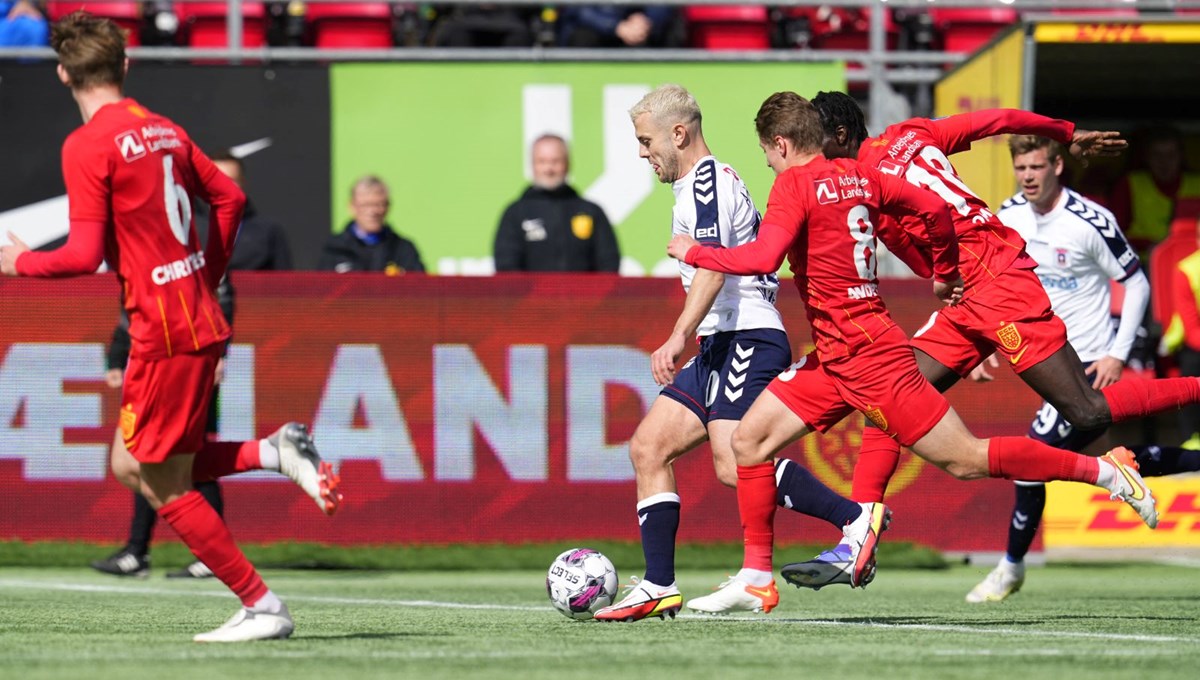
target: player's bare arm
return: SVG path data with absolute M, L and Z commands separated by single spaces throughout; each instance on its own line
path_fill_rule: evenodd
M 670 384 L 674 379 L 678 360 L 686 349 L 689 339 L 694 338 L 701 323 L 724 285 L 725 275 L 717 272 L 699 269 L 695 273 L 689 288 L 683 309 L 667 341 L 651 355 L 651 368 L 656 384 L 663 386 Z
M 31 249 L 12 232 L 8 232 L 7 236 L 11 244 L 0 247 L 0 273 L 11 276 L 17 276 L 16 260 L 22 254 Z

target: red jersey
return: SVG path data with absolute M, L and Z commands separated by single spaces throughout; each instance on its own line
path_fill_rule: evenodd
M 954 231 L 948 207 L 934 196 L 850 159 L 829 160 L 819 157 L 805 165 L 788 169 L 777 177 L 769 198 L 766 214 L 755 241 L 730 249 L 694 247 L 685 255 L 687 264 L 727 273 L 750 275 L 775 273 L 786 255 L 804 304 L 818 354 L 823 362 L 851 355 L 895 326 L 877 290 L 875 225 L 880 224 L 881 209 L 899 216 L 913 216 L 928 226 L 924 235 L 932 250 L 932 272 L 939 281 L 952 281 L 957 277 L 958 250 L 954 245 Z
M 1031 269 L 1037 265 L 1024 251 L 1025 242 L 1015 231 L 1001 223 L 990 211 L 985 202 L 970 190 L 958 175 L 947 156 L 969 149 L 973 141 L 1000 134 L 1012 133 L 1041 135 L 1068 144 L 1074 132 L 1073 123 L 1014 109 L 994 109 L 955 115 L 939 119 L 912 119 L 889 127 L 879 136 L 864 141 L 859 149 L 858 160 L 885 173 L 906 179 L 910 183 L 932 191 L 950 206 L 961 251 L 961 269 L 968 295 L 976 286 L 989 282 L 1010 265 Z M 924 274 L 911 264 L 912 254 L 897 252 L 919 274 Z M 917 238 L 916 246 L 923 246 Z
M 120 278 L 130 319 L 131 357 L 154 359 L 198 351 L 231 336 L 214 292 L 230 257 L 245 202 L 243 192 L 196 147 L 182 128 L 127 98 L 99 109 L 90 121 L 69 135 L 63 146 L 62 159 L 72 230 L 66 247 L 47 253 L 24 253 L 16 263 L 20 274 L 36 276 L 74 275 L 95 272 L 102 237 L 103 257 Z M 207 247 L 202 247 L 192 221 L 192 197 L 212 205 L 212 218 Z

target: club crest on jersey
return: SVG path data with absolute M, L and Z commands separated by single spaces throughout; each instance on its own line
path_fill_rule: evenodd
M 837 203 L 840 199 L 838 192 L 831 177 L 814 181 L 816 192 L 816 197 L 819 204 L 828 204 Z
M 587 240 L 591 238 L 594 226 L 593 218 L 589 215 L 580 213 L 572 217 L 571 222 L 571 229 L 573 234 L 580 240 Z
M 1061 248 L 1055 248 L 1056 263 L 1060 266 L 1066 267 L 1068 260 L 1068 250 Z
M 145 156 L 147 152 L 145 144 L 141 140 L 136 131 L 131 130 L 119 134 L 114 140 L 125 161 L 128 163 Z
M 863 412 L 866 418 L 882 430 L 886 431 L 888 427 L 888 421 L 879 407 L 870 407 Z
M 137 414 L 132 410 L 134 406 L 130 403 L 121 408 L 119 416 L 119 427 L 124 441 L 128 442 L 133 438 L 136 428 Z
M 1010 351 L 1014 351 L 1019 348 L 1022 342 L 1022 338 L 1014 323 L 1008 323 L 998 329 L 997 334 L 1003 348 Z

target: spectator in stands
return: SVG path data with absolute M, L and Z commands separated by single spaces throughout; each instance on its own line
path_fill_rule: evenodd
M 1160 127 L 1152 130 L 1139 141 L 1141 167 L 1129 172 L 1118 181 L 1110 199 L 1110 207 L 1119 224 L 1127 225 L 1126 234 L 1131 243 L 1145 259 L 1150 249 L 1167 237 L 1176 199 L 1200 197 L 1200 173 L 1186 171 L 1183 135 L 1173 127 Z
M 569 166 L 568 148 L 564 138 L 548 134 L 536 139 L 531 148 L 533 182 L 518 200 L 508 206 L 503 214 L 495 237 L 493 253 L 496 271 L 581 272 L 617 272 L 620 264 L 620 253 L 614 231 L 601 207 L 584 199 L 566 182 Z
M 1200 249 L 1180 260 L 1172 273 L 1171 281 L 1174 315 L 1166 332 L 1166 343 L 1178 345 L 1178 365 L 1183 376 L 1200 376 Z M 1179 414 L 1180 435 L 1188 440 L 1186 448 L 1200 448 L 1200 404 L 1181 407 Z M 1200 248 L 1200 221 L 1197 220 L 1197 244 Z
M 32 47 L 49 45 L 49 25 L 43 13 L 35 3 L 28 0 L 0 0 L 0 37 L 0 47 Z
M 368 174 L 354 183 L 351 193 L 350 208 L 353 218 L 341 233 L 329 237 L 324 246 L 317 269 L 342 273 L 354 271 L 380 271 L 392 276 L 413 272 L 424 273 L 425 269 L 418 251 L 413 242 L 398 235 L 386 221 L 390 203 L 388 187 L 380 178 Z
M 228 268 L 232 271 L 285 271 L 293 268 L 290 248 L 285 229 L 278 223 L 259 214 L 248 197 L 242 223 Z M 233 180 L 239 187 L 244 189 L 244 163 L 227 150 L 213 154 L 211 158 L 218 168 Z
M 513 6 L 479 5 L 458 5 L 439 8 L 439 17 L 434 30 L 433 43 L 440 47 L 528 47 L 534 44 L 534 23 L 540 19 L 541 8 Z
M 676 10 L 668 6 L 572 5 L 563 8 L 559 25 L 560 45 L 568 47 L 587 48 L 610 47 L 676 47 L 683 43 Z

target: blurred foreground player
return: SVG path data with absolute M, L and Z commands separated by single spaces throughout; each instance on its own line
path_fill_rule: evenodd
M 340 499 L 330 465 L 321 461 L 304 427 L 290 422 L 265 440 L 205 444 L 204 427 L 217 361 L 230 332 L 213 293 L 228 264 L 245 201 L 243 193 L 196 147 L 183 129 L 121 94 L 127 66 L 124 35 L 113 22 L 78 11 L 59 21 L 52 30 L 52 46 L 59 56 L 58 76 L 77 102 L 84 124 L 65 140 L 62 159 L 70 210 L 70 229 L 67 244 L 52 252 L 36 253 L 10 234 L 13 245 L 0 247 L 0 271 L 7 275 L 59 277 L 93 273 L 105 258 L 118 275 L 130 319 L 131 355 L 126 371 L 119 424 L 127 450 L 113 449 L 113 474 L 130 489 L 138 489 L 197 557 L 238 596 L 244 606 L 225 625 L 194 637 L 197 642 L 229 642 L 288 637 L 295 628 L 287 608 L 267 586 L 234 542 L 223 521 L 193 488 L 193 480 L 211 479 L 253 469 L 277 469 L 297 483 L 328 515 L 336 511 Z M 213 206 L 207 246 L 201 248 L 191 216 L 192 195 Z

